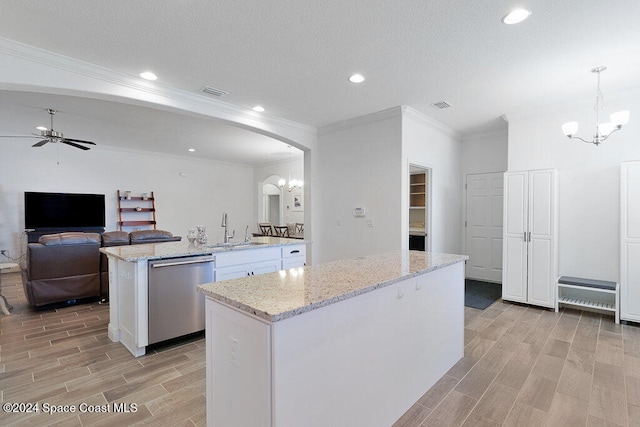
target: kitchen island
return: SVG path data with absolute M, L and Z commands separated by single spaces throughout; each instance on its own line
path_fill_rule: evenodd
M 338 261 L 246 278 L 198 286 L 198 291 L 206 295 L 207 426 L 356 426 L 390 426 L 463 356 L 464 338 L 464 262 L 467 256 L 413 251 L 398 251 L 355 259 Z
M 196 285 L 206 283 L 278 271 L 284 268 L 304 266 L 306 262 L 306 241 L 272 237 L 257 237 L 248 242 L 236 242 L 228 244 L 194 245 L 183 241 L 109 247 L 99 249 L 108 256 L 109 277 L 110 321 L 107 333 L 112 341 L 121 343 L 136 357 L 145 354 L 148 345 L 196 332 L 204 329 L 204 297 L 196 292 Z

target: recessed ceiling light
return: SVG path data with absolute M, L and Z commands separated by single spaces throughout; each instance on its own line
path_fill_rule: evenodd
M 144 71 L 146 72 L 142 72 L 138 75 L 142 78 L 148 80 L 153 81 L 157 80 L 157 76 L 152 72 L 148 71 Z
M 524 9 L 515 9 L 501 19 L 504 24 L 511 25 L 519 23 L 527 19 L 531 15 L 531 11 Z
M 194 152 L 197 151 L 193 148 L 189 148 L 188 151 L 190 152 Z
M 252 109 L 257 112 L 264 112 L 265 110 L 265 108 L 259 105 L 255 106 Z
M 48 128 L 43 126 L 37 126 L 36 129 L 41 131 L 45 131 L 49 129 Z
M 366 79 L 360 74 L 353 74 L 353 75 L 349 77 L 349 81 L 353 83 L 360 83 L 364 81 Z

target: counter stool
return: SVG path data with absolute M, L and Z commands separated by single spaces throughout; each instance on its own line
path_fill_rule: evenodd
M 289 237 L 289 228 L 286 226 L 273 226 L 273 231 L 274 229 L 275 236 L 280 237 Z
M 6 315 L 10 315 L 9 309 L 10 310 L 14 308 L 10 305 L 2 294 L 2 270 L 20 267 L 15 263 L 0 263 L 0 310 Z

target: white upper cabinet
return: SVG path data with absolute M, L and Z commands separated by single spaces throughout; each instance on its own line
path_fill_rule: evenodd
M 629 321 L 640 322 L 640 160 L 631 162 L 622 162 L 621 167 L 621 257 L 620 287 L 621 291 L 620 300 L 621 305 L 620 318 Z
M 506 172 L 504 183 L 504 219 L 503 284 L 503 299 L 513 301 L 548 307 L 553 307 L 555 303 L 555 281 L 557 277 L 557 230 L 556 171 L 552 169 L 530 171 Z

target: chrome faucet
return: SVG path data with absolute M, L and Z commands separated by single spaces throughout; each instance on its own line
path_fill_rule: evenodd
M 228 230 L 228 225 L 227 214 L 228 213 L 224 212 L 222 218 L 222 222 L 221 227 L 224 227 L 224 243 L 229 243 L 229 240 L 233 238 L 235 235 L 235 231 L 234 229 L 231 235 L 229 235 Z

